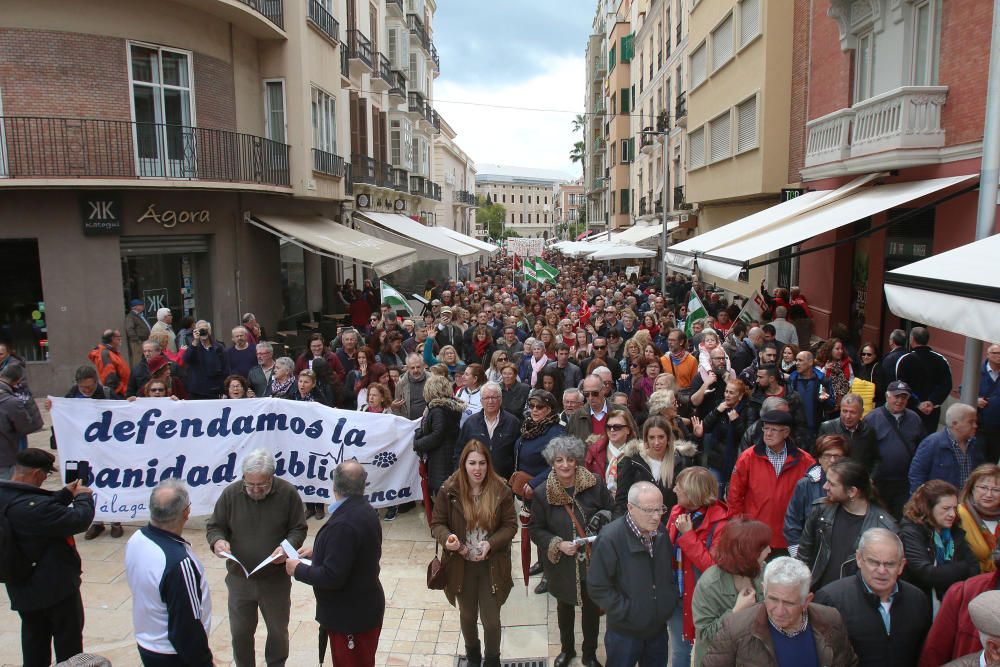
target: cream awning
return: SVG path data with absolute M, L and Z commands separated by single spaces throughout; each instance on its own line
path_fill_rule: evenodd
M 435 227 L 435 229 L 464 244 L 478 249 L 482 252 L 493 254 L 499 250 L 499 246 L 474 238 L 446 227 Z
M 355 210 L 354 215 L 366 221 L 376 225 L 412 243 L 454 256 L 461 264 L 468 264 L 477 261 L 478 257 L 482 250 L 455 239 L 442 232 L 440 228 L 426 226 L 415 220 L 401 214 L 379 213 Z
M 247 219 L 250 223 L 280 238 L 317 254 L 341 260 L 356 261 L 380 275 L 386 275 L 416 261 L 416 253 L 410 248 L 370 236 L 325 218 L 317 216 L 293 216 L 262 214 L 253 214 Z

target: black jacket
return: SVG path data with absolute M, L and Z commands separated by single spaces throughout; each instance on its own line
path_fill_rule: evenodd
M 918 664 L 922 646 L 931 625 L 931 606 L 926 596 L 916 587 L 902 580 L 898 581 L 898 590 L 892 598 L 890 610 L 890 632 L 887 633 L 879 610 L 880 601 L 877 595 L 868 591 L 861 577 L 857 574 L 829 584 L 816 593 L 814 602 L 835 608 L 840 612 L 846 626 L 851 643 L 859 660 L 859 667 L 913 667 Z
M 485 413 L 481 411 L 469 417 L 461 427 L 455 444 L 453 458 L 453 468 L 457 469 L 461 452 L 469 440 L 476 439 L 481 441 L 489 446 L 495 472 L 503 479 L 509 479 L 514 471 L 514 460 L 515 444 L 520 435 L 520 421 L 502 408 L 499 413 L 499 421 L 494 431 L 493 437 L 490 439 L 485 419 Z
M 828 566 L 830 558 L 834 523 L 839 505 L 835 503 L 827 503 L 825 496 L 813 502 L 811 513 L 807 519 L 799 541 L 796 557 L 810 566 L 812 573 L 811 585 L 814 589 L 822 578 Z M 869 502 L 869 508 L 863 520 L 857 538 L 870 528 L 884 528 L 898 534 L 899 528 L 895 521 L 887 511 Z M 856 539 L 847 562 L 831 565 L 838 568 L 841 578 L 857 571 L 855 551 L 857 544 Z
M 519 421 L 523 421 L 525 417 L 525 407 L 531 389 L 528 384 L 517 381 L 512 387 L 508 388 L 504 385 L 501 385 L 502 393 L 502 406 L 504 410 L 516 417 Z
M 650 466 L 643 458 L 641 452 L 643 446 L 641 440 L 634 440 L 627 444 L 618 465 L 617 484 L 614 507 L 615 516 L 624 515 L 627 510 L 628 491 L 633 484 L 640 481 L 648 481 L 659 488 L 663 496 L 663 503 L 667 510 L 662 516 L 663 522 L 668 518 L 670 509 L 677 503 L 677 497 L 673 487 L 678 475 L 685 468 L 694 464 L 692 459 L 697 453 L 696 444 L 686 441 L 675 441 L 673 478 L 668 485 L 667 480 L 662 477 L 659 483 L 655 481 Z
M 316 620 L 323 629 L 345 634 L 366 632 L 382 624 L 385 607 L 385 595 L 379 579 L 382 538 L 381 526 L 377 513 L 365 497 L 348 497 L 332 514 L 316 536 L 311 567 L 300 563 L 295 570 L 295 578 L 313 587 L 317 602 Z
M 212 341 L 211 346 L 207 348 L 200 343 L 189 346 L 185 352 L 183 358 L 187 373 L 187 388 L 192 398 L 219 398 L 223 392 L 223 384 L 225 377 L 229 375 L 229 366 L 224 347 L 218 341 Z
M 921 589 L 929 596 L 935 592 L 940 600 L 952 584 L 969 578 L 979 573 L 979 563 L 969 546 L 964 531 L 957 520 L 950 530 L 955 545 L 953 559 L 947 563 L 935 564 L 936 555 L 933 537 L 931 528 L 903 518 L 901 522 L 900 537 L 903 543 L 907 562 L 904 574 L 904 578 Z
M 939 353 L 926 346 L 920 346 L 901 356 L 897 364 L 896 371 L 897 379 L 906 382 L 912 390 L 908 407 L 915 409 L 918 404 L 924 401 L 931 401 L 935 406 L 940 406 L 950 394 L 953 384 L 952 374 L 947 360 Z
M 869 476 L 874 477 L 880 459 L 879 448 L 874 429 L 864 420 L 860 421 L 853 432 L 847 430 L 839 418 L 824 421 L 819 428 L 818 435 L 840 435 L 846 438 L 850 446 L 850 458 L 863 465 L 867 469 Z
M 673 549 L 666 531 L 659 530 L 653 544 L 653 558 L 626 523 L 625 517 L 620 517 L 603 528 L 593 546 L 591 566 L 588 572 L 587 589 L 590 597 L 606 614 L 607 627 L 629 637 L 648 639 L 665 632 L 667 622 L 679 601 L 675 574 L 672 565 Z
M 17 482 L 0 481 L 0 511 L 5 511 L 21 555 L 27 562 L 32 564 L 30 576 L 23 581 L 6 584 L 12 610 L 18 611 L 35 611 L 50 607 L 78 591 L 81 584 L 81 559 L 71 539 L 74 535 L 87 529 L 95 515 L 94 498 L 89 492 L 74 497 L 65 489 L 54 492 Z
M 428 410 L 415 434 L 413 447 L 418 455 L 425 456 L 430 492 L 435 493 L 455 469 L 453 450 L 459 433 L 461 417 L 465 404 L 455 399 L 433 399 L 428 406 Z

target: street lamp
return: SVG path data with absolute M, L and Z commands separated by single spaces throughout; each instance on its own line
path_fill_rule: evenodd
M 662 210 L 661 221 L 662 226 L 661 233 L 661 238 L 662 258 L 660 287 L 661 295 L 665 294 L 666 288 L 667 273 L 666 266 L 666 255 L 669 239 L 668 228 L 666 214 L 669 209 L 667 168 L 666 151 L 666 136 L 670 133 L 666 130 L 644 130 L 640 132 L 640 136 L 663 136 L 664 140 L 661 147 L 663 165 L 662 174 L 661 205 Z

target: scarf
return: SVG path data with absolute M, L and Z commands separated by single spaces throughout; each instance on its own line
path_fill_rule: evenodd
M 272 376 L 271 383 L 271 396 L 279 396 L 287 392 L 295 379 L 294 376 L 290 376 L 283 382 L 279 382 L 276 376 Z
M 530 417 L 525 418 L 521 428 L 521 436 L 522 440 L 530 440 L 540 436 L 545 433 L 550 426 L 559 423 L 559 417 L 557 413 L 553 412 L 540 421 L 536 422 Z
M 476 357 L 482 359 L 488 347 L 490 346 L 491 342 L 489 339 L 483 340 L 478 340 L 478 339 L 474 341 L 474 348 Z
M 965 504 L 965 508 L 979 529 L 983 537 L 991 552 L 997 547 L 997 535 L 991 531 L 985 524 L 985 521 L 1000 521 L 1000 509 L 990 513 L 976 507 L 970 495 Z M 1000 523 L 997 528 L 1000 532 Z
M 955 547 L 950 528 L 944 528 L 939 530 L 934 530 L 934 543 L 936 555 L 936 563 L 939 565 L 953 560 Z
M 544 354 L 540 359 L 536 361 L 533 356 L 529 357 L 529 363 L 532 370 L 530 380 L 530 386 L 534 387 L 537 384 L 538 374 L 551 360 Z

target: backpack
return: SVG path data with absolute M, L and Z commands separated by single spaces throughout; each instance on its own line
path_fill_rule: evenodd
M 7 514 L 12 502 L 7 502 L 0 513 L 0 582 L 5 584 L 23 582 L 29 578 L 33 569 L 18 545 L 18 539 L 14 532 Z

